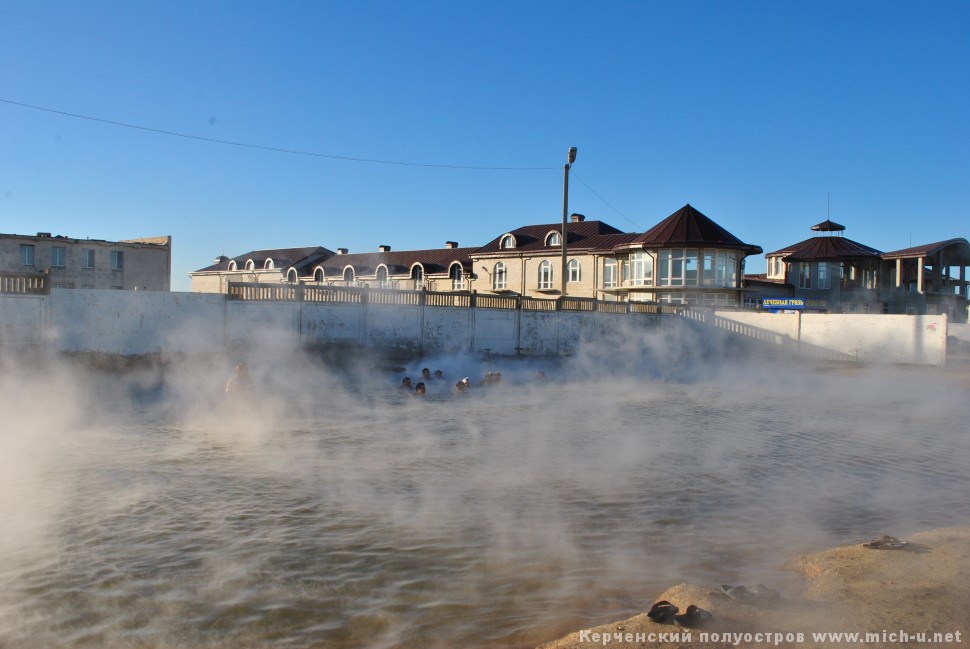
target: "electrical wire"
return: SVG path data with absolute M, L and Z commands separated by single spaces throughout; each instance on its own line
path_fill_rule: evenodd
M 587 183 L 580 177 L 571 170 L 571 175 L 581 182 L 585 187 L 618 215 L 633 225 L 637 231 L 644 230 L 641 226 L 626 216 L 616 208 L 598 193 Z
M 424 163 L 376 159 L 330 154 L 234 141 L 190 134 L 144 126 L 76 113 L 0 98 L 0 103 L 12 105 L 33 110 L 120 127 L 180 138 L 277 153 L 363 163 L 430 168 L 468 170 L 522 171 L 553 170 L 558 167 L 485 166 Z

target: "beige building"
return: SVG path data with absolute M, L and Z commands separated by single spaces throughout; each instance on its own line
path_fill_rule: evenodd
M 562 223 L 524 226 L 503 234 L 471 254 L 473 269 L 478 278 L 475 287 L 480 293 L 504 294 L 553 299 L 560 296 L 563 288 L 562 239 Z M 601 297 L 604 257 L 610 255 L 614 245 L 634 238 L 636 234 L 626 234 L 601 221 L 586 221 L 584 215 L 572 214 L 567 225 L 566 295 L 573 297 Z
M 624 233 L 600 221 L 586 221 L 582 215 L 573 214 L 567 226 L 566 296 L 618 301 L 640 301 L 709 306 L 740 306 L 742 300 L 744 257 L 762 252 L 760 247 L 744 243 L 690 205 L 686 205 L 644 233 Z M 555 298 L 562 294 L 562 272 L 561 224 L 526 226 L 504 234 L 470 255 L 479 278 L 478 292 L 510 293 L 531 297 Z
M 295 282 L 296 278 L 312 272 L 313 268 L 335 254 L 331 251 L 320 246 L 309 247 L 256 250 L 231 258 L 224 256 L 217 257 L 212 265 L 190 273 L 192 292 L 227 293 L 229 282 L 261 283 L 279 284 L 285 282 Z
M 76 239 L 64 236 L 52 236 L 48 233 L 39 233 L 33 236 L 0 233 L 0 273 L 7 275 L 36 276 L 45 275 L 51 288 L 77 288 L 169 291 L 171 284 L 171 236 L 165 236 L 113 241 L 90 239 Z

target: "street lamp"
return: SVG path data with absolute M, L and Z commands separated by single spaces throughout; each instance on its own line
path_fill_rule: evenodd
M 568 207 L 568 186 L 570 165 L 576 161 L 577 147 L 569 147 L 567 157 L 567 162 L 564 167 L 563 198 L 562 226 L 561 237 L 561 289 L 560 296 L 566 297 L 567 273 L 567 229 Z

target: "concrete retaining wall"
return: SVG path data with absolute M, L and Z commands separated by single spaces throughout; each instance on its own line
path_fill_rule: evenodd
M 415 353 L 481 352 L 487 348 L 493 355 L 550 355 L 575 353 L 583 343 L 624 335 L 631 328 L 653 328 L 666 321 L 675 326 L 679 316 L 644 313 L 614 313 L 595 311 L 540 311 L 442 306 L 412 306 L 363 303 L 229 300 L 221 294 L 52 289 L 50 295 L 0 295 L 0 345 L 12 347 L 44 347 L 56 350 L 128 355 L 212 352 L 269 340 L 291 343 L 348 343 L 409 350 Z M 717 317 L 745 325 L 735 329 L 735 335 L 771 332 L 781 337 L 757 336 L 764 342 L 797 341 L 802 348 L 815 347 L 862 361 L 937 365 L 945 364 L 947 325 L 946 316 L 787 314 L 717 311 Z
M 860 361 L 871 362 L 940 365 L 945 364 L 946 354 L 947 319 L 945 315 L 920 316 L 873 314 L 817 314 L 807 313 L 779 314 L 718 311 L 717 316 L 783 335 L 805 344 L 830 350 Z

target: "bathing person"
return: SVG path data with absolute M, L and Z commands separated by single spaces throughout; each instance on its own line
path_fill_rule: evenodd
M 424 382 L 418 382 L 416 385 L 415 390 L 412 396 L 425 396 L 426 392 L 426 386 Z
M 471 383 L 469 377 L 466 377 L 459 381 L 455 385 L 455 389 L 456 393 L 463 393 L 467 392 L 470 387 Z
M 430 369 L 428 368 L 423 368 L 421 371 L 422 378 L 424 381 L 428 381 L 432 379 L 432 375 Z
M 538 382 L 543 382 L 547 379 L 543 370 L 538 370 L 535 375 L 535 381 Z
M 410 392 L 412 386 L 412 382 L 410 377 L 404 377 L 401 384 L 400 389 Z
M 438 380 L 442 380 L 444 379 L 444 375 L 442 370 L 438 369 L 434 371 L 434 378 Z
M 250 378 L 248 372 L 248 367 L 246 363 L 238 363 L 235 367 L 234 373 L 230 378 L 227 383 L 225 390 L 226 394 L 233 393 L 241 393 L 249 391 L 251 384 Z

